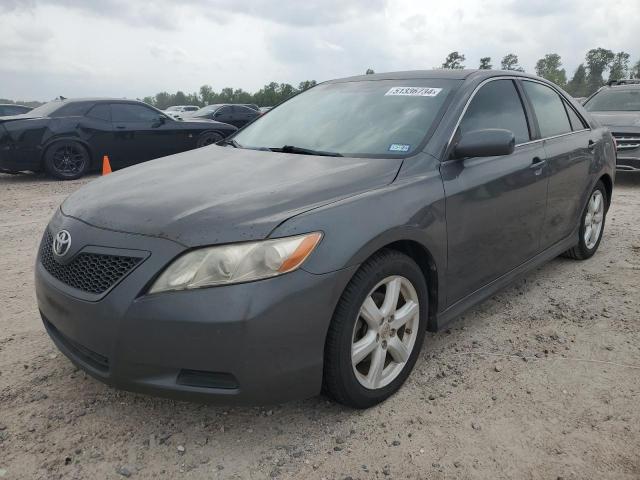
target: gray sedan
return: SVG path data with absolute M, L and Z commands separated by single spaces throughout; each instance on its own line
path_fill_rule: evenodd
M 56 212 L 44 234 L 36 267 L 37 300 L 47 332 L 62 352 L 94 377 L 118 388 L 182 398 L 230 403 L 274 403 L 324 393 L 344 404 L 362 409 L 383 401 L 399 389 L 418 360 L 426 330 L 436 331 L 522 274 L 561 254 L 581 261 L 593 256 L 601 241 L 614 183 L 615 151 L 611 133 L 592 122 L 585 110 L 556 86 L 544 80 L 516 72 L 436 70 L 369 75 L 325 82 L 294 97 L 219 144 L 142 164 L 98 179 L 70 196 Z

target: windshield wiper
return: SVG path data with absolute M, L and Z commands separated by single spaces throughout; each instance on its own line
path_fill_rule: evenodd
M 234 147 L 235 148 L 243 148 L 243 146 L 239 144 L 236 140 L 226 138 L 216 143 L 219 145 L 230 145 Z
M 280 148 L 270 148 L 271 151 L 277 152 L 298 154 L 313 155 L 321 156 L 342 157 L 343 155 L 339 153 L 335 152 L 331 152 L 309 149 L 294 146 L 290 145 L 286 145 Z

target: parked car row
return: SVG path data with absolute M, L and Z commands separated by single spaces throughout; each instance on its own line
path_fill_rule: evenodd
M 0 172 L 13 173 L 24 171 L 45 171 L 52 176 L 61 179 L 74 179 L 98 168 L 104 155 L 108 155 L 113 168 L 120 168 L 204 146 L 220 141 L 237 130 L 233 125 L 196 117 L 177 120 L 146 104 L 138 101 L 107 99 L 58 99 L 36 108 L 25 114 L 0 118 Z

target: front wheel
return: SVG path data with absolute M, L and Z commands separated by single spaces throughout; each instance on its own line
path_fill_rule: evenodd
M 385 400 L 400 388 L 412 370 L 421 349 L 426 328 L 428 307 L 427 285 L 422 272 L 416 263 L 408 256 L 392 250 L 384 250 L 371 258 L 358 270 L 342 295 L 328 331 L 325 349 L 323 388 L 324 392 L 340 403 L 357 408 L 367 408 Z
M 199 136 L 197 144 L 197 149 L 202 147 L 211 145 L 216 143 L 224 138 L 223 136 L 216 132 L 204 132 Z
M 90 156 L 88 150 L 81 144 L 76 141 L 57 141 L 47 148 L 44 157 L 44 168 L 49 175 L 62 180 L 72 180 L 77 179 L 84 175 L 88 170 L 90 165 Z
M 564 256 L 579 260 L 584 260 L 589 258 L 594 255 L 598 248 L 601 241 L 604 229 L 608 203 L 607 193 L 603 183 L 599 180 L 591 194 L 582 215 L 579 233 L 579 241 L 577 245 L 566 252 Z

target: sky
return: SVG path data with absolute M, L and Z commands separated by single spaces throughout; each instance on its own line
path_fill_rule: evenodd
M 465 66 L 476 69 L 480 57 L 490 56 L 495 69 L 504 55 L 513 51 L 527 71 L 534 72 L 535 62 L 546 53 L 560 53 L 569 78 L 589 49 L 599 47 L 630 52 L 633 64 L 640 58 L 640 0 L 465 0 L 461 1 L 397 0 L 0 0 L 0 98 L 46 101 L 60 95 L 68 97 L 101 96 L 140 98 L 162 91 L 196 92 L 205 83 L 217 90 L 229 86 L 253 92 L 271 81 L 296 85 L 303 80 L 325 80 L 364 73 L 368 67 L 380 72 L 439 67 L 448 53 L 457 50 L 466 56 Z

